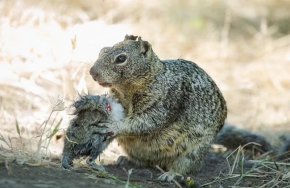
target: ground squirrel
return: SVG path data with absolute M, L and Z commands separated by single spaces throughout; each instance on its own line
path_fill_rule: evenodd
M 166 181 L 170 181 L 178 174 L 184 175 L 196 172 L 200 169 L 205 156 L 208 152 L 211 143 L 224 124 L 227 114 L 226 102 L 221 92 L 211 77 L 201 68 L 193 62 L 181 59 L 173 60 L 160 60 L 153 51 L 149 42 L 143 40 L 139 37 L 127 35 L 123 41 L 114 45 L 113 47 L 107 47 L 102 49 L 97 60 L 90 70 L 93 79 L 103 86 L 110 87 L 111 93 L 123 106 L 127 115 L 121 122 L 110 123 L 106 124 L 108 131 L 113 131 L 117 138 L 118 142 L 124 149 L 131 161 L 143 166 L 151 166 L 155 167 L 157 165 L 167 171 L 159 177 L 159 180 Z
M 108 145 L 112 140 L 110 133 L 100 133 L 100 129 L 103 129 L 98 125 L 102 122 L 113 121 L 120 121 L 124 115 L 122 106 L 111 98 L 104 95 L 98 96 L 86 95 L 81 97 L 81 98 L 72 104 L 75 109 L 74 115 L 76 115 L 76 117 L 72 119 L 68 128 L 66 132 L 66 137 L 64 141 L 63 155 L 62 162 L 62 167 L 66 169 L 70 169 L 73 165 L 73 159 L 78 158 L 82 156 L 90 156 L 87 160 L 87 164 L 96 170 L 104 171 L 103 167 L 95 163 L 95 160 Z

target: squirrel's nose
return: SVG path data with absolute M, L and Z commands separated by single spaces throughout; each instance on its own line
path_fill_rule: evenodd
M 98 76 L 98 72 L 96 70 L 95 66 L 92 66 L 89 72 L 90 72 L 90 74 L 93 78 L 95 81 Z
M 89 73 L 90 71 L 90 75 L 94 75 L 94 66 L 91 67 Z

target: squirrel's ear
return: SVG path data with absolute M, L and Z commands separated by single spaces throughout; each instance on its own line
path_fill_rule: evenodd
M 138 37 L 138 41 L 140 44 L 140 54 L 147 55 L 147 53 L 151 48 L 151 44 L 149 42 L 145 41 L 142 40 L 141 37 Z
M 124 41 L 130 40 L 134 40 L 135 41 L 138 37 L 139 36 L 130 35 L 126 35 L 124 39 Z

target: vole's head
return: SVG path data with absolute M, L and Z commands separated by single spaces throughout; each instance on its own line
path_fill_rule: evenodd
M 83 125 L 98 124 L 98 123 L 107 121 L 112 110 L 111 100 L 110 102 L 106 95 L 84 95 L 86 96 L 81 96 L 80 99 L 73 103 L 73 108 L 74 106 L 75 110 L 73 114 L 77 116 L 74 122 L 78 125 L 79 124 Z
M 143 77 L 146 78 L 146 76 L 150 71 L 152 62 L 152 58 L 156 56 L 151 48 L 151 45 L 147 41 L 143 41 L 140 37 L 129 35 L 131 36 L 126 35 L 125 39 L 121 42 L 116 44 L 112 47 L 106 47 L 101 50 L 99 54 L 99 57 L 90 70 L 90 74 L 92 75 L 93 79 L 103 86 L 108 87 L 116 86 L 124 84 L 131 83 Z

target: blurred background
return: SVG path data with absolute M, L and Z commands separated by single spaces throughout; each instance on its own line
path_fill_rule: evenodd
M 265 135 L 273 142 L 282 134 L 290 132 L 290 0 L 254 0 L 250 1 L 236 0 L 185 0 L 177 1 L 171 0 L 149 1 L 117 0 L 0 0 L 0 131 L 1 135 L 0 144 L 5 147 L 5 142 L 16 148 L 22 141 L 21 147 L 35 145 L 33 139 L 50 140 L 45 144 L 51 145 L 51 153 L 56 154 L 61 152 L 62 147 L 61 142 L 56 139 L 62 130 L 68 126 L 69 117 L 65 109 L 81 93 L 103 93 L 107 92 L 91 79 L 88 71 L 96 59 L 101 48 L 112 45 L 122 40 L 126 34 L 141 35 L 142 39 L 150 42 L 161 59 L 174 59 L 181 58 L 194 61 L 208 72 L 218 84 L 226 99 L 229 111 L 227 121 L 229 123 Z

